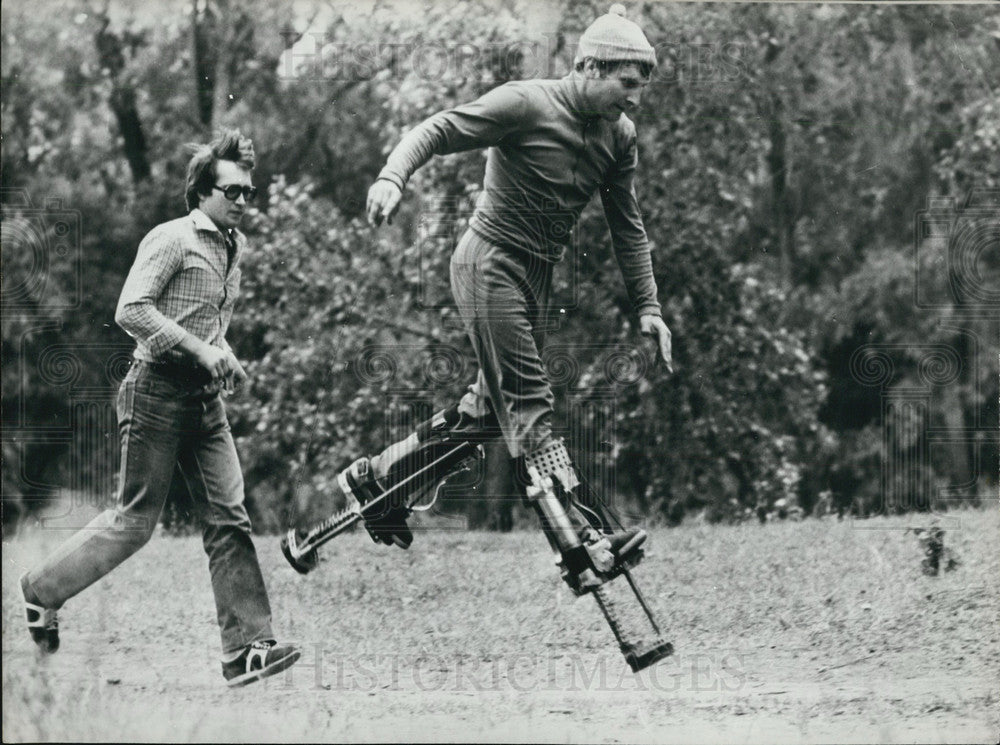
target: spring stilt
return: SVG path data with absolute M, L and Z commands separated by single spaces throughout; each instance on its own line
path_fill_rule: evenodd
M 632 646 L 625 640 L 623 629 L 616 610 L 614 602 L 611 597 L 607 592 L 604 586 L 599 586 L 593 590 L 593 595 L 614 635 L 624 653 L 626 647 Z
M 619 613 L 605 584 L 594 589 L 592 593 L 616 639 L 619 644 L 619 648 L 633 672 L 637 672 L 673 654 L 673 644 L 661 638 L 657 625 L 652 621 L 651 614 L 643 601 L 643 607 L 656 631 L 656 637 L 645 639 L 627 636 Z M 633 581 L 628 582 L 634 591 L 638 589 Z
M 661 633 L 660 629 L 650 608 L 646 601 L 644 596 L 631 574 L 629 570 L 625 569 L 623 573 L 641 606 L 655 633 L 659 636 Z
M 352 508 L 348 508 L 335 514 L 318 524 L 307 533 L 303 542 L 313 550 L 326 541 L 322 540 L 327 535 L 331 536 L 351 526 L 360 520 L 361 516 L 357 510 Z
M 331 516 L 308 532 L 289 530 L 281 541 L 281 549 L 286 559 L 296 571 L 305 574 L 315 569 L 319 562 L 317 548 L 328 539 L 350 527 L 362 519 L 360 514 L 356 509 L 348 508 Z

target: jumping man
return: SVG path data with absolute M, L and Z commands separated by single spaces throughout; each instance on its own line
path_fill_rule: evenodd
M 655 337 L 662 362 L 671 370 L 671 335 L 661 316 L 649 247 L 633 183 L 637 162 L 636 131 L 628 115 L 636 110 L 656 62 L 654 51 L 639 27 L 624 17 L 624 8 L 618 5 L 591 25 L 580 38 L 574 72 L 559 80 L 531 80 L 506 83 L 472 102 L 432 116 L 409 132 L 392 152 L 367 196 L 367 218 L 374 225 L 393 220 L 410 176 L 433 156 L 488 147 L 484 185 L 472 218 L 451 259 L 451 287 L 459 311 L 468 330 L 480 368 L 478 377 L 450 417 L 471 431 L 498 429 L 521 472 L 537 487 L 549 476 L 570 496 L 579 483 L 562 440 L 552 437 L 553 394 L 540 356 L 555 264 L 562 259 L 578 216 L 595 193 L 601 196 L 619 266 L 643 334 Z M 390 470 L 419 447 L 416 434 L 370 459 L 362 459 L 348 470 L 353 482 L 383 484 Z M 369 526 L 376 539 L 406 547 L 413 537 L 398 511 Z M 583 543 L 592 547 L 603 539 L 569 499 L 568 514 Z M 616 556 L 635 547 L 635 530 L 611 537 L 609 549 Z

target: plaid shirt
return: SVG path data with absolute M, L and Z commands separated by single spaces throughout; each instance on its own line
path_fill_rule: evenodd
M 225 337 L 239 290 L 241 274 L 239 263 L 246 246 L 246 237 L 235 228 L 230 234 L 235 240 L 235 254 L 227 274 L 228 254 L 225 237 L 212 220 L 200 210 L 194 208 L 189 215 L 157 226 L 147 234 L 140 244 L 135 261 L 124 284 L 114 320 L 137 342 L 134 358 L 149 362 L 173 361 L 191 364 L 191 360 L 174 348 L 188 334 L 226 350 L 230 349 Z

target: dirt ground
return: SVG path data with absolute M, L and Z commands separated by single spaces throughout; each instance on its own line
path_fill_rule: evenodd
M 214 606 L 199 538 L 155 537 L 145 549 L 95 586 L 68 602 L 62 613 L 62 649 L 54 656 L 39 657 L 23 627 L 17 576 L 67 532 L 33 528 L 3 545 L 3 740 L 36 740 L 574 742 L 708 743 L 861 742 L 997 742 L 1000 737 L 1000 515 L 994 504 L 990 510 L 953 512 L 940 517 L 946 543 L 963 562 L 955 571 L 928 578 L 920 572 L 921 548 L 906 526 L 930 524 L 930 517 L 717 526 L 691 525 L 653 532 L 648 558 L 636 572 L 678 653 L 637 676 L 629 672 L 592 598 L 575 599 L 560 582 L 541 534 L 483 534 L 427 525 L 408 552 L 372 544 L 363 531 L 341 537 L 324 548 L 324 563 L 305 578 L 287 567 L 272 536 L 257 539 L 278 634 L 303 646 L 303 659 L 288 672 L 245 689 L 226 689 L 219 668 Z

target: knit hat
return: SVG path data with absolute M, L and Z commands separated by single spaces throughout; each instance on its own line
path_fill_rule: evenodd
M 584 59 L 589 57 L 601 61 L 631 61 L 656 65 L 655 52 L 638 25 L 626 18 L 626 10 L 623 5 L 616 3 L 610 7 L 608 13 L 596 19 L 586 30 L 580 38 L 574 64 L 578 64 Z

